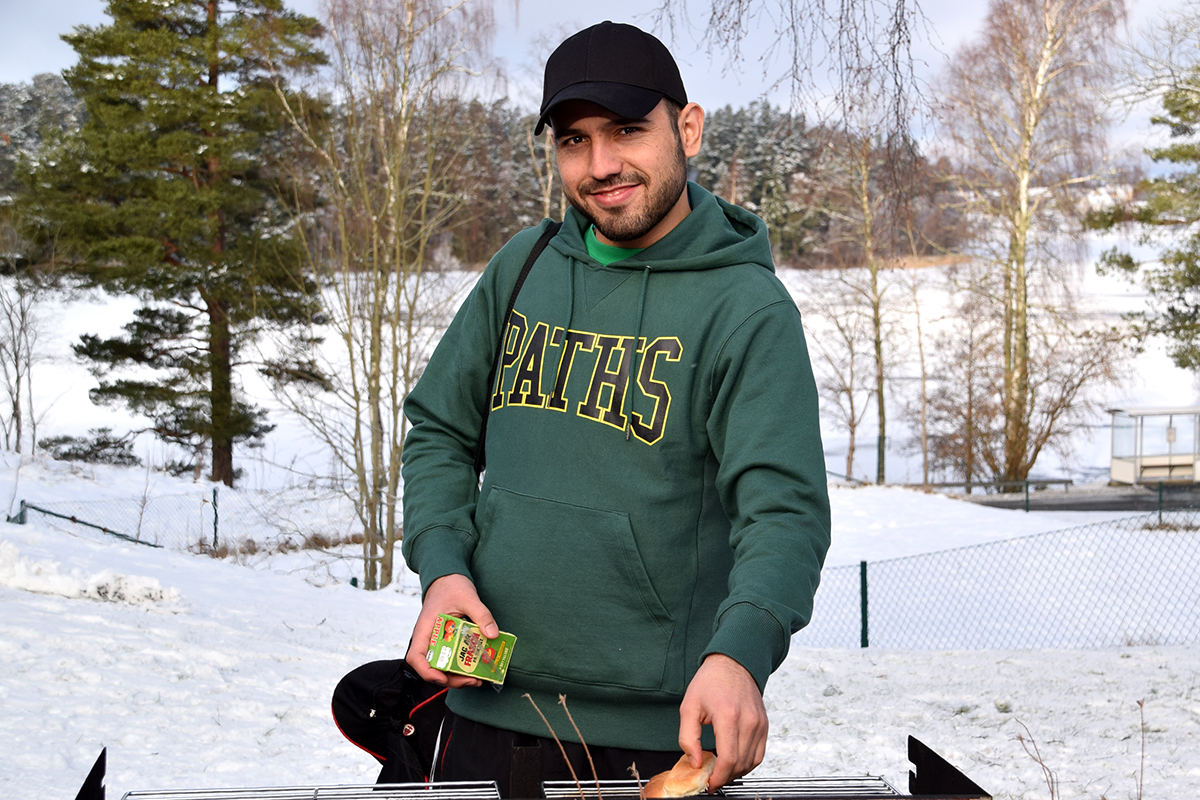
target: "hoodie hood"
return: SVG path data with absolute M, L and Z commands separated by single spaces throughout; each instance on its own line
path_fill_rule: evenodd
M 612 263 L 609 267 L 656 271 L 687 271 L 713 269 L 730 264 L 756 264 L 774 273 L 767 228 L 760 218 L 741 208 L 727 203 L 691 181 L 686 185 L 691 212 L 662 239 L 628 259 Z M 568 209 L 562 229 L 549 245 L 565 256 L 586 263 L 594 263 L 587 251 L 584 236 L 591 223 L 573 207 Z

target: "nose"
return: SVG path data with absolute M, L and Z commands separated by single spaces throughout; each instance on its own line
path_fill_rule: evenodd
M 622 163 L 615 146 L 602 137 L 597 137 L 591 142 L 589 169 L 589 176 L 594 180 L 603 180 L 620 174 L 622 169 Z

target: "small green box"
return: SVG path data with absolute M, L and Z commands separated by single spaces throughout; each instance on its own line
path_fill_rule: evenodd
M 436 618 L 430 639 L 427 660 L 434 668 L 446 672 L 468 676 L 502 685 L 517 637 L 501 631 L 497 638 L 488 639 L 483 636 L 478 626 L 467 620 L 440 613 Z

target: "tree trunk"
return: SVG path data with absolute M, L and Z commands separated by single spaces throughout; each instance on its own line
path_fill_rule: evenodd
M 881 300 L 878 290 L 878 272 L 877 267 L 872 270 L 873 302 L 874 349 L 875 365 L 875 376 L 878 424 L 876 484 L 883 485 L 886 481 L 886 411 L 884 390 L 885 386 L 881 307 Z
M 917 277 L 912 277 L 911 287 L 914 306 L 916 342 L 918 351 L 920 382 L 919 411 L 919 424 L 922 460 L 922 484 L 927 487 L 929 483 L 929 459 L 927 417 L 928 399 L 928 376 L 923 339 L 922 321 L 919 294 L 919 285 Z
M 234 486 L 232 426 L 233 407 L 232 385 L 232 364 L 227 304 L 219 301 L 210 301 L 207 308 L 209 319 L 210 397 L 212 421 L 212 469 L 211 480 L 230 486 Z
M 874 209 L 872 205 L 871 171 L 871 139 L 867 136 L 861 136 L 859 146 L 859 197 L 861 204 L 863 225 L 862 230 L 865 261 L 869 274 L 869 300 L 871 313 L 877 418 L 876 484 L 883 485 L 886 479 L 886 415 L 883 341 L 882 328 L 882 301 L 879 279 L 880 264 L 877 257 L 874 233 Z
M 371 510 L 366 536 L 371 543 L 365 578 L 367 590 L 380 588 L 379 567 L 381 545 L 384 543 L 381 528 L 382 508 L 386 483 L 384 479 L 384 439 L 382 382 L 383 358 L 383 320 L 387 295 L 388 274 L 386 270 L 377 268 L 375 276 L 376 287 L 373 291 L 367 366 L 367 402 L 369 418 L 369 468 L 371 495 L 368 505 Z M 385 558 L 388 549 L 382 548 Z
M 846 459 L 846 478 L 853 480 L 852 470 L 856 444 L 856 434 L 855 425 L 850 425 L 849 430 L 848 449 Z
M 214 298 L 206 298 L 209 325 L 210 389 L 212 460 L 212 480 L 230 487 L 234 485 L 232 423 L 234 408 L 232 386 L 232 357 L 229 322 L 229 306 L 227 302 Z M 208 83 L 214 92 L 219 88 L 220 60 L 218 49 L 218 0 L 209 0 L 207 6 L 209 65 Z M 225 247 L 225 228 L 223 215 L 218 209 L 211 218 L 215 225 L 215 237 L 211 247 L 215 262 L 223 256 Z M 222 167 L 219 158 L 213 157 L 207 160 L 207 184 L 210 188 L 220 182 Z M 211 137 L 216 131 L 206 131 Z
M 1027 463 L 1029 422 L 1028 417 L 1029 388 L 1028 381 L 1029 364 L 1027 242 L 1031 220 L 1023 207 L 1014 222 L 1010 236 L 1009 257 L 1005 287 L 1005 389 L 1004 406 L 1005 432 L 1003 481 L 1020 481 L 1027 477 L 1029 467 Z M 1028 205 L 1024 191 L 1020 199 L 1023 206 Z
M 967 366 L 967 391 L 965 415 L 965 429 L 964 478 L 966 485 L 966 494 L 971 494 L 971 485 L 974 473 L 974 450 L 975 440 L 974 419 L 975 397 L 974 387 L 975 381 L 975 373 L 972 357 Z M 969 351 L 973 358 L 974 340 L 972 335 L 972 344 Z

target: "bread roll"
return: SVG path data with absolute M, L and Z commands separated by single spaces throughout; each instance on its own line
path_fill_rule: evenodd
M 697 795 L 705 791 L 715 765 L 715 755 L 705 750 L 702 754 L 702 767 L 692 768 L 688 755 L 684 754 L 672 769 L 654 776 L 642 788 L 640 795 L 643 800 L 650 798 L 664 798 L 685 797 Z

